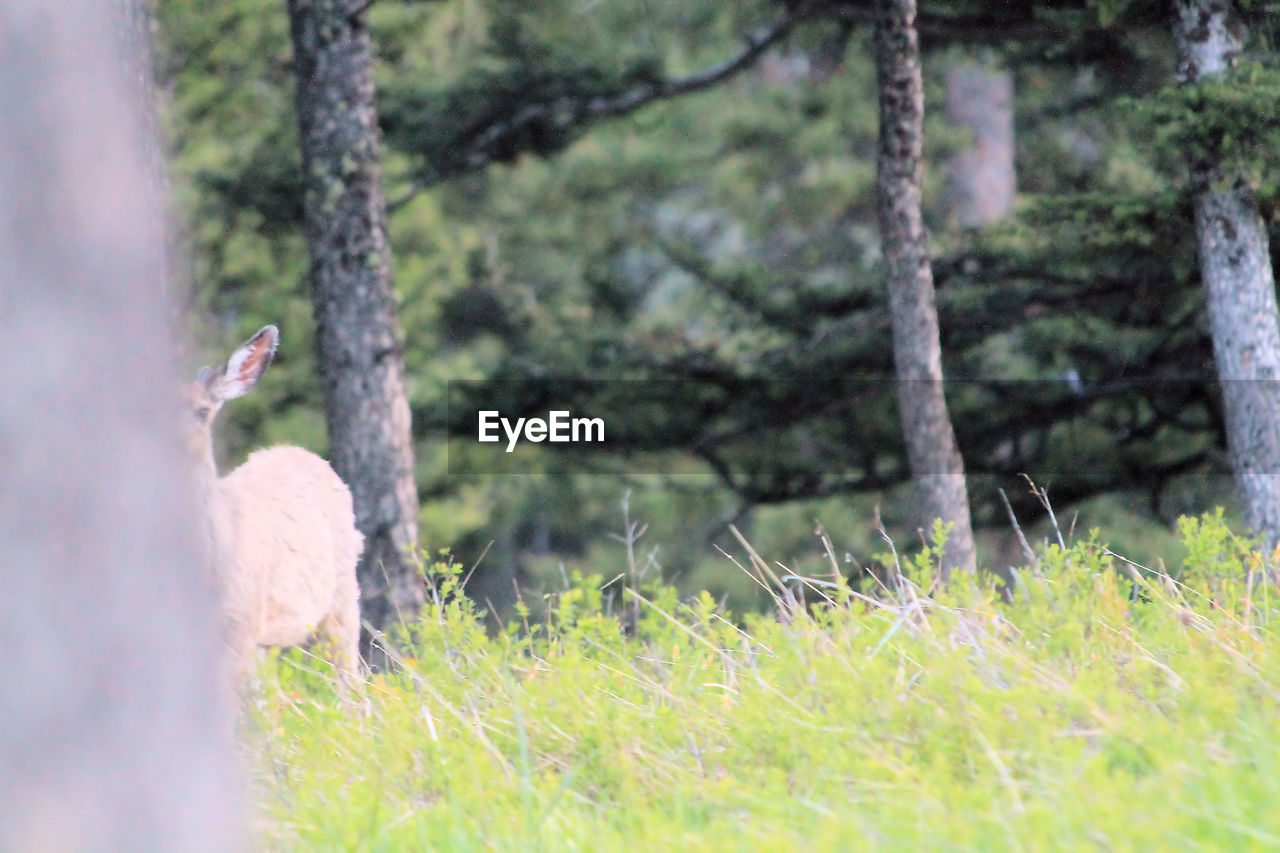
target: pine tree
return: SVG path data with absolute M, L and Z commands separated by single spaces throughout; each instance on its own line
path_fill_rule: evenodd
M 387 237 L 370 35 L 363 21 L 363 3 L 290 0 L 299 135 L 302 152 L 305 221 L 309 248 L 318 363 L 322 381 L 332 464 L 352 490 L 358 527 L 365 537 L 365 550 L 358 569 L 362 598 L 362 619 L 384 630 L 400 617 L 413 618 L 424 595 L 409 551 L 416 543 L 418 500 L 414 478 L 409 405 L 405 394 L 402 340 L 395 311 L 390 248 Z
M 974 572 L 976 557 L 963 464 L 949 417 L 944 390 L 939 326 L 931 262 L 921 209 L 924 107 L 915 0 L 878 0 L 875 39 L 880 121 L 877 167 L 877 204 L 888 289 L 899 415 L 918 504 L 915 511 L 927 530 L 938 519 L 952 526 L 941 566 L 944 582 L 953 571 Z

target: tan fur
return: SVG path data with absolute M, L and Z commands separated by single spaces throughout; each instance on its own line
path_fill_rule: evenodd
M 358 670 L 359 609 L 356 567 L 362 548 L 362 537 L 355 527 L 351 493 L 326 460 L 299 447 L 280 446 L 254 452 L 245 463 L 224 477 L 218 478 L 212 452 L 211 424 L 222 402 L 243 394 L 259 380 L 274 352 L 277 331 L 269 325 L 246 343 L 216 372 L 202 371 L 201 379 L 187 387 L 188 417 L 187 444 L 196 461 L 205 513 L 205 534 L 223 598 L 227 642 L 237 683 L 241 683 L 254 661 L 255 648 L 312 644 L 337 668 L 345 684 Z

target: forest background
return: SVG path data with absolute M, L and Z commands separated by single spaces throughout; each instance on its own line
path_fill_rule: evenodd
M 360 13 L 373 43 L 395 294 L 412 420 L 420 545 L 474 567 L 466 590 L 505 616 L 517 592 L 559 587 L 573 571 L 610 574 L 630 546 L 633 566 L 748 610 L 768 600 L 719 550 L 734 550 L 731 524 L 771 558 L 804 575 L 827 563 L 816 527 L 828 533 L 853 578 L 873 569 L 885 548 L 879 522 L 903 551 L 918 547 L 907 464 L 892 393 L 893 357 L 876 206 L 877 87 L 870 21 L 860 3 L 458 0 L 416 3 L 381 0 Z M 1176 58 L 1164 3 L 951 3 L 926 4 L 919 19 L 925 74 L 924 210 L 936 278 L 948 404 L 968 477 L 981 566 L 996 570 L 1018 559 L 1003 498 L 1033 532 L 1044 511 L 1022 474 L 1046 490 L 1064 526 L 1103 527 L 1114 548 L 1136 560 L 1177 557 L 1174 519 L 1224 504 L 1238 515 L 1197 254 L 1188 166 L 1208 144 L 1248 178 L 1275 246 L 1277 12 L 1260 2 L 1241 10 L 1250 35 L 1243 61 L 1209 94 L 1175 87 Z M 155 3 L 156 71 L 196 344 L 192 372 L 268 322 L 281 325 L 284 343 L 271 380 L 224 415 L 219 461 L 227 469 L 256 446 L 285 441 L 328 452 L 313 329 L 289 16 L 275 0 Z M 465 476 L 466 451 L 449 443 L 451 381 L 501 408 L 516 380 L 674 380 L 661 411 L 600 453 L 584 456 L 537 448 L 530 475 Z M 584 389 L 577 412 L 590 415 L 594 398 Z

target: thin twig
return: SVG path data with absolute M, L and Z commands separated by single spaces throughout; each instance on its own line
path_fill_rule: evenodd
M 1000 488 L 998 492 L 1005 507 L 1021 548 L 1034 572 L 1038 575 L 1040 571 L 1040 566 L 1037 556 L 1023 533 L 1017 518 L 1004 490 Z
M 1029 476 L 1025 473 L 1021 475 L 1028 483 L 1033 493 L 1046 511 L 1051 521 L 1052 526 L 1055 532 L 1059 546 L 1065 551 L 1066 547 L 1063 535 L 1052 507 L 1047 494 L 1047 488 L 1042 489 L 1036 486 Z

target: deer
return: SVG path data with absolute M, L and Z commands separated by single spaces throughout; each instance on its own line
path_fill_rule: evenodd
M 184 447 L 194 464 L 204 543 L 221 598 L 224 636 L 230 663 L 228 674 L 237 689 L 244 686 L 256 662 L 258 647 L 314 646 L 335 669 L 341 686 L 351 685 L 359 670 L 359 593 L 356 570 L 364 539 L 355 525 L 351 491 L 326 460 L 302 447 L 283 445 L 254 451 L 242 465 L 220 477 L 213 452 L 212 424 L 224 402 L 246 395 L 260 380 L 275 356 L 279 335 L 278 327 L 268 324 L 235 350 L 219 368 L 202 367 L 195 381 L 184 385 Z

